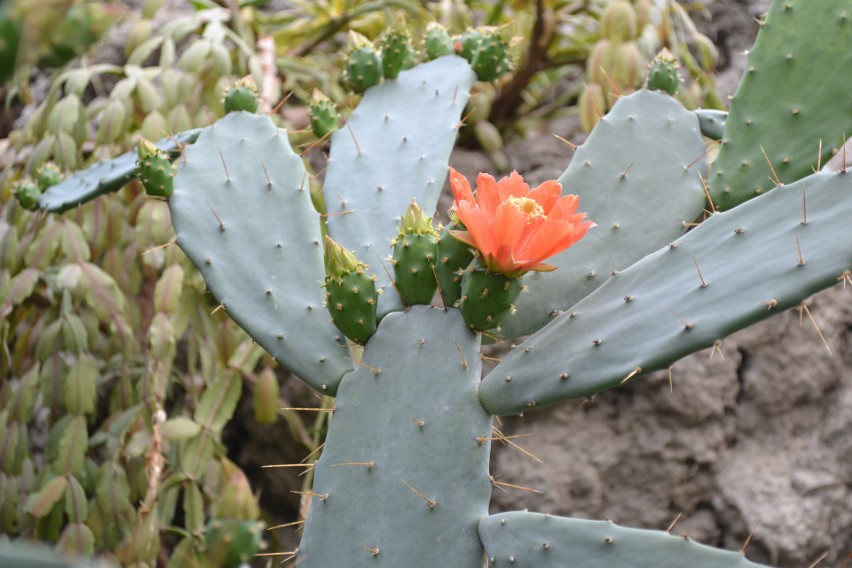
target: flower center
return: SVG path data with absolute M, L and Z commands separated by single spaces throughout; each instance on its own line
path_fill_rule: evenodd
M 508 197 L 507 202 L 521 212 L 526 216 L 526 223 L 529 224 L 533 220 L 541 217 L 545 217 L 544 209 L 540 204 L 533 199 L 524 197 Z

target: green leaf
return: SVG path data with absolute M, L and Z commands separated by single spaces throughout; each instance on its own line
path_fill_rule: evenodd
M 38 338 L 35 351 L 36 359 L 42 362 L 46 360 L 56 349 L 57 340 L 62 326 L 62 319 L 57 319 L 44 328 Z M 46 316 L 44 319 L 48 319 Z
M 88 504 L 84 488 L 74 476 L 67 476 L 68 486 L 67 490 L 65 494 L 65 509 L 70 522 L 75 523 L 81 523 L 85 522 L 88 516 Z
M 201 426 L 189 418 L 183 417 L 176 417 L 168 420 L 162 425 L 163 433 L 166 439 L 176 441 L 187 440 L 196 436 L 201 432 Z
M 57 460 L 53 465 L 56 472 L 66 474 L 75 475 L 80 473 L 83 467 L 88 444 L 88 432 L 85 418 L 81 415 L 75 415 L 70 420 L 58 443 Z
M 8 291 L 5 296 L 0 312 L 0 317 L 4 317 L 11 313 L 13 307 L 18 305 L 31 296 L 40 277 L 40 271 L 34 268 L 26 268 L 19 273 L 12 277 L 9 283 Z
M 96 401 L 96 385 L 99 372 L 97 362 L 90 354 L 83 354 L 70 366 L 64 386 L 66 408 L 70 412 L 78 414 L 89 414 L 94 412 Z
M 77 261 L 88 261 L 90 258 L 90 253 L 89 246 L 81 229 L 78 225 L 69 219 L 65 218 L 61 224 L 60 240 L 62 252 L 70 259 Z
M 173 264 L 165 269 L 155 287 L 154 296 L 154 307 L 155 311 L 170 314 L 174 312 L 179 304 L 183 287 L 184 270 L 179 264 Z
M 205 428 L 218 433 L 232 416 L 241 393 L 242 382 L 238 372 L 231 371 L 224 374 L 206 388 L 200 400 L 194 416 L 195 420 Z
M 92 556 L 94 552 L 95 538 L 90 528 L 82 523 L 70 523 L 64 530 L 57 543 L 57 549 L 68 555 L 75 556 Z
M 25 511 L 37 518 L 42 518 L 49 514 L 53 508 L 63 496 L 69 480 L 64 476 L 58 476 L 49 481 L 41 490 L 30 496 L 25 505 Z
M 188 530 L 193 533 L 201 530 L 204 526 L 205 517 L 204 512 L 204 500 L 200 489 L 196 483 L 189 483 L 184 488 L 183 506 L 185 518 L 185 525 Z
M 202 430 L 199 435 L 189 440 L 184 444 L 179 463 L 180 469 L 190 476 L 197 478 L 203 475 L 207 467 L 208 462 L 213 456 L 216 449 L 216 441 L 209 430 Z

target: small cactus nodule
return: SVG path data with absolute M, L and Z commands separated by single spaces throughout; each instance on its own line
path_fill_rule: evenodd
M 402 70 L 410 69 L 414 64 L 417 57 L 417 52 L 412 42 L 410 34 L 404 20 L 400 18 L 388 31 L 380 41 L 380 47 L 384 77 L 388 79 L 396 79 Z
M 226 113 L 241 111 L 245 111 L 253 114 L 257 111 L 259 104 L 258 92 L 256 87 L 251 79 L 243 79 L 235 84 L 226 94 L 224 100 L 224 108 Z
M 395 286 L 405 305 L 430 304 L 438 285 L 433 267 L 436 263 L 438 236 L 430 218 L 416 202 L 412 201 L 403 217 L 399 234 L 392 244 L 393 248 L 392 264 L 395 276 Z
M 479 80 L 484 81 L 493 81 L 511 70 L 512 63 L 509 51 L 509 45 L 496 30 L 489 30 L 483 32 L 478 48 L 471 62 L 471 66 L 476 73 Z
M 445 28 L 436 22 L 432 22 L 426 27 L 425 42 L 425 48 L 427 56 L 431 61 L 439 57 L 453 54 L 455 51 L 453 42 Z
M 582 238 L 595 223 L 585 219 L 585 213 L 577 213 L 578 199 L 575 195 L 561 196 L 561 183 L 549 180 L 533 190 L 516 171 L 499 181 L 486 174 L 480 174 L 477 179 L 477 192 L 475 196 L 466 178 L 451 168 L 450 183 L 454 196 L 453 208 L 458 219 L 466 226 L 466 231 L 452 231 L 452 236 L 476 250 L 478 259 L 466 269 L 462 278 L 460 308 L 466 324 L 473 329 L 483 331 L 498 327 L 501 320 L 511 313 L 512 304 L 520 292 L 522 276 L 531 271 L 550 271 L 556 268 L 542 262 L 569 247 Z
M 62 173 L 59 167 L 54 162 L 48 162 L 39 167 L 36 174 L 36 182 L 39 188 L 42 192 L 62 181 Z
M 478 51 L 484 35 L 483 32 L 477 29 L 469 29 L 455 39 L 453 46 L 456 53 L 472 64 L 475 57 Z
M 439 236 L 436 255 L 435 270 L 439 286 L 439 290 L 446 307 L 456 307 L 461 297 L 461 279 L 464 272 L 474 259 L 473 248 L 452 236 L 451 231 L 466 230 L 457 220 L 442 229 Z
M 139 142 L 137 169 L 139 179 L 148 195 L 167 198 L 174 192 L 174 178 L 176 174 L 176 167 L 171 161 L 167 152 L 161 150 L 148 140 L 143 139 Z
M 18 183 L 14 191 L 15 196 L 19 203 L 23 208 L 32 211 L 39 209 L 39 201 L 42 191 L 36 183 L 29 179 L 24 179 Z
M 333 322 L 346 337 L 357 343 L 364 344 L 377 330 L 377 319 L 376 314 L 378 295 L 374 277 L 367 274 L 367 266 L 357 260 L 353 254 L 326 235 L 324 249 L 325 257 L 326 277 L 324 285 L 326 289 L 326 304 Z
M 333 102 L 318 90 L 314 90 L 313 94 L 308 107 L 308 114 L 312 130 L 315 136 L 319 138 L 324 138 L 339 128 L 339 115 Z
M 382 58 L 373 45 L 366 37 L 350 30 L 349 40 L 350 50 L 347 55 L 345 67 L 346 81 L 356 93 L 362 93 L 371 87 L 380 83 L 383 78 L 383 67 Z
M 512 312 L 514 305 L 522 289 L 522 277 L 511 278 L 497 272 L 492 272 L 475 261 L 465 270 L 461 280 L 461 298 L 459 304 L 459 308 L 466 324 L 472 329 L 480 331 L 485 331 L 498 328 L 503 319 Z
M 663 48 L 655 57 L 649 65 L 648 72 L 648 88 L 665 92 L 671 95 L 675 94 L 680 85 L 680 77 L 678 71 L 678 63 L 675 57 L 670 53 L 668 49 Z

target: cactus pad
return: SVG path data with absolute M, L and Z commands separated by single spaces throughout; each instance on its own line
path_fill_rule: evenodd
M 775 187 L 774 174 L 783 183 L 791 183 L 811 173 L 820 161 L 824 163 L 835 149 L 839 149 L 852 130 L 852 101 L 845 82 L 837 79 L 836 71 L 852 67 L 852 0 L 817 1 L 787 0 L 773 2 L 748 58 L 745 75 L 732 101 L 723 142 L 710 182 L 711 194 L 718 208 L 727 209 Z
M 345 127 L 332 135 L 330 161 L 323 190 L 328 211 L 328 229 L 333 238 L 371 267 L 378 278 L 377 286 L 386 288 L 379 299 L 379 317 L 402 307 L 399 298 L 389 283 L 388 273 L 391 269 L 385 259 L 389 253 L 389 243 L 398 233 L 400 216 L 414 197 L 429 215 L 434 209 L 448 171 L 448 159 L 455 140 L 460 119 L 475 77 L 468 64 L 458 57 L 449 56 L 401 72 L 397 80 L 385 82 L 366 93 Z
M 93 199 L 98 196 L 118 190 L 136 177 L 137 150 L 133 150 L 110 160 L 98 163 L 85 170 L 76 172 L 57 185 L 51 187 L 42 194 L 39 204 L 41 209 L 51 212 L 62 212 Z M 180 155 L 179 145 L 191 144 L 195 141 L 202 129 L 194 129 L 179 134 L 172 138 L 160 140 L 156 145 L 160 149 L 170 152 L 173 158 Z
M 337 329 L 330 323 L 320 287 L 324 274 L 319 218 L 312 206 L 303 162 L 290 148 L 285 132 L 276 128 L 268 117 L 239 112 L 229 114 L 204 132 L 195 144 L 186 150 L 187 162 L 181 162 L 175 182 L 175 190 L 169 203 L 178 243 L 201 271 L 209 288 L 234 320 L 285 367 L 322 392 L 332 395 L 342 375 L 349 369 L 348 352 Z
M 534 566 L 538 568 L 559 568 L 574 566 L 586 568 L 681 568 L 687 566 L 691 568 L 744 568 L 761 566 L 747 560 L 737 552 L 721 550 L 699 544 L 686 537 L 672 535 L 665 532 L 621 527 L 611 522 L 568 518 L 529 512 L 512 512 L 489 516 L 480 523 L 479 530 L 491 568 L 510 568 Z
M 503 336 L 508 339 L 534 332 L 602 284 L 613 271 L 621 270 L 681 235 L 687 222 L 691 222 L 701 213 L 705 200 L 700 175 L 704 175 L 706 164 L 703 158 L 706 150 L 694 115 L 668 96 L 657 92 L 641 91 L 621 99 L 595 128 L 584 145 L 577 150 L 568 168 L 559 180 L 563 185 L 563 192 L 579 195 L 579 209 L 598 225 L 571 248 L 547 261 L 559 268 L 555 272 L 527 274 L 523 282 L 530 292 L 521 294 L 516 305 L 517 313 L 506 318 L 502 326 Z
M 408 311 L 387 315 L 364 349 L 361 365 L 341 382 L 323 454 L 316 465 L 311 509 L 300 548 L 298 565 L 302 568 L 397 566 L 416 568 L 481 566 L 482 550 L 477 531 L 479 520 L 486 515 L 492 487 L 488 472 L 492 418 L 483 410 L 476 397 L 480 368 L 479 337 L 466 328 L 457 310 L 415 306 Z
M 480 393 L 484 407 L 494 414 L 514 414 L 565 399 L 588 396 L 648 372 L 667 368 L 680 358 L 716 343 L 727 335 L 791 307 L 799 306 L 808 296 L 839 282 L 848 281 L 852 262 L 852 252 L 845 234 L 847 222 L 852 216 L 852 179 L 844 173 L 818 173 L 752 200 L 728 212 L 715 215 L 672 244 L 652 254 L 619 274 L 508 354 L 483 381 Z

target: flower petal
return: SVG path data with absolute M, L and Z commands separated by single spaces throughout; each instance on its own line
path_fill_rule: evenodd
M 550 215 L 553 207 L 559 198 L 562 190 L 562 186 L 559 182 L 551 180 L 543 183 L 531 191 L 529 197 L 535 200 L 543 209 L 545 215 Z
M 448 230 L 449 234 L 456 239 L 476 249 L 476 244 L 468 231 L 456 230 Z
M 474 204 L 475 201 L 471 187 L 468 181 L 464 176 L 454 169 L 450 167 L 449 179 L 451 188 L 456 202 L 466 201 Z M 453 207 L 458 207 L 455 203 Z
M 497 207 L 501 202 L 497 189 L 497 183 L 493 176 L 484 173 L 480 173 L 477 178 L 476 183 L 477 189 L 476 198 L 480 207 L 489 214 L 493 216 L 495 214 Z

